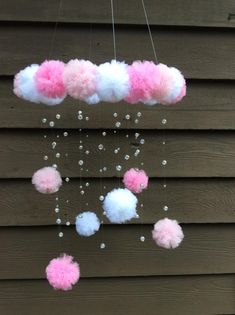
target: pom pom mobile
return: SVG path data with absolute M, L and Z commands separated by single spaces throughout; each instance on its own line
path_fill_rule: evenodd
M 73 59 L 66 63 L 58 60 L 46 60 L 39 65 L 33 64 L 28 66 L 15 75 L 13 86 L 13 90 L 16 96 L 30 102 L 52 106 L 61 104 L 67 96 L 93 106 L 100 102 L 116 103 L 123 101 L 129 104 L 142 103 L 146 106 L 177 104 L 186 94 L 186 83 L 184 77 L 178 69 L 157 62 L 156 53 L 144 3 L 142 3 L 147 25 L 156 62 L 135 60 L 129 65 L 122 61 L 116 61 L 116 49 L 113 8 L 113 0 L 111 1 L 114 53 L 114 60 L 97 65 L 88 60 Z M 133 219 L 140 218 L 137 212 L 138 198 L 142 192 L 147 189 L 149 178 L 145 171 L 139 169 L 135 167 L 125 171 L 123 178 L 123 187 L 115 188 L 99 199 L 103 202 L 103 213 L 111 223 L 120 224 L 128 222 Z M 46 274 L 48 281 L 54 289 L 69 290 L 76 284 L 80 277 L 80 269 L 78 264 L 74 262 L 72 256 L 64 254 L 59 257 L 52 259 L 46 269 Z M 182 229 L 176 220 L 165 218 L 155 223 L 152 233 L 152 238 L 158 246 L 168 249 L 178 247 L 184 238 Z M 61 174 L 56 170 L 57 165 L 47 166 L 38 170 L 33 174 L 32 183 L 37 191 L 44 194 L 52 194 L 58 192 L 62 184 Z M 94 211 L 83 211 L 77 215 L 75 224 L 77 234 L 82 237 L 90 237 L 100 230 L 102 222 Z M 166 166 L 168 160 L 162 160 L 162 167 Z M 57 205 L 54 212 L 59 213 L 59 206 Z M 162 210 L 167 211 L 169 206 L 165 205 Z M 123 168 L 119 165 L 115 168 L 119 171 Z M 105 244 L 101 243 L 100 248 L 104 250 Z M 58 217 L 56 222 L 60 224 L 62 220 Z M 80 160 L 78 164 L 82 166 L 84 161 Z M 145 237 L 141 235 L 140 240 L 144 241 Z M 129 159 L 129 155 L 125 155 L 125 160 Z M 58 236 L 64 236 L 61 231 Z M 137 132 L 134 137 L 139 138 Z M 164 175 L 164 184 L 167 179 Z M 51 127 L 55 126 L 52 121 Z M 165 124 L 166 120 L 161 121 Z

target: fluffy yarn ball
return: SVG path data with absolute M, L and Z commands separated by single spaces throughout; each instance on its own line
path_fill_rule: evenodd
M 98 67 L 89 61 L 76 59 L 68 62 L 65 68 L 63 75 L 63 79 L 68 95 L 76 99 L 83 100 L 90 97 L 95 94 L 96 90 L 97 76 L 98 71 L 97 70 Z
M 123 62 L 119 62 L 113 59 L 110 63 L 108 62 L 99 65 L 98 70 L 97 93 L 101 101 L 112 102 L 118 102 L 127 96 L 129 92 L 129 77 L 127 71 L 127 65 Z
M 113 223 L 123 223 L 130 220 L 135 217 L 137 216 L 136 209 L 137 203 L 138 201 L 136 197 L 130 190 L 126 189 L 119 188 L 113 190 L 107 194 L 104 200 L 103 207 L 103 208 L 108 219 Z
M 155 223 L 154 228 L 152 231 L 152 236 L 157 245 L 168 249 L 173 248 L 173 249 L 179 246 L 182 241 L 184 237 L 184 235 L 181 227 L 176 220 L 173 220 L 166 218 Z
M 157 66 L 153 62 L 147 61 L 134 61 L 128 68 L 128 73 L 130 81 L 130 90 L 128 95 L 125 99 L 126 102 L 133 104 L 133 103 L 142 102 L 152 105 L 156 103 L 156 100 L 152 100 L 152 92 L 154 88 L 154 78 L 158 75 Z
M 90 212 L 89 211 L 81 213 L 76 217 L 76 230 L 79 235 L 84 236 L 90 236 L 94 234 L 99 230 L 100 226 L 100 222 L 97 216 L 94 212 Z
M 186 85 L 185 80 L 183 76 L 178 69 L 177 69 L 173 67 L 169 67 L 163 64 L 158 64 L 157 67 L 157 74 L 154 78 L 154 88 L 152 92 L 152 98 L 157 100 L 160 104 L 166 105 L 175 103 L 179 101 L 185 96 L 186 92 Z
M 60 104 L 63 100 L 65 98 L 49 98 L 45 96 L 38 92 L 36 88 L 35 81 L 35 74 L 38 70 L 40 66 L 36 64 L 32 64 L 19 72 L 15 76 L 13 85 L 14 85 L 13 91 L 18 97 L 31 102 L 38 103 L 42 103 L 48 105 L 55 105 Z
M 71 290 L 73 285 L 75 285 L 78 281 L 80 277 L 80 269 L 78 263 L 77 263 L 73 261 L 73 257 L 65 254 L 63 254 L 63 256 L 56 258 L 52 259 L 46 268 L 46 275 L 47 279 L 50 284 L 54 289 L 68 291 L 66 290 Z
M 35 172 L 33 175 L 32 180 L 32 184 L 35 185 L 36 190 L 40 192 L 40 193 L 49 194 L 57 192 L 62 184 L 62 179 L 60 173 L 53 167 L 43 167 Z
M 145 189 L 147 188 L 148 184 L 148 177 L 144 170 L 140 170 L 135 168 L 131 168 L 130 170 L 126 171 L 124 175 L 123 182 L 126 188 L 135 193 L 140 193 Z
M 56 97 L 62 98 L 66 96 L 66 91 L 63 80 L 63 74 L 65 67 L 64 63 L 60 61 L 56 60 L 52 60 L 48 61 L 46 59 L 39 67 L 35 75 L 35 79 L 36 85 L 37 90 L 45 96 L 47 97 L 54 98 L 58 98 Z

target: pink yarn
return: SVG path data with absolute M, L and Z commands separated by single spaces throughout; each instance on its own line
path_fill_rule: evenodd
M 63 75 L 63 81 L 66 88 L 68 94 L 72 97 L 76 99 L 84 100 L 89 97 L 96 93 L 97 70 L 97 66 L 89 61 L 75 59 L 70 61 L 66 66 Z
M 126 102 L 133 104 L 133 103 L 150 101 L 152 98 L 152 92 L 154 88 L 154 79 L 158 73 L 157 67 L 153 62 L 147 61 L 135 61 L 131 64 L 133 65 L 128 66 L 128 72 L 130 83 L 130 90 L 129 94 L 125 99 Z
M 72 289 L 72 285 L 76 284 L 78 281 L 80 277 L 80 269 L 78 263 L 74 262 L 73 261 L 73 257 L 65 254 L 63 254 L 63 256 L 56 258 L 52 259 L 46 268 L 46 275 L 47 279 L 52 287 L 55 289 L 60 289 L 65 291 L 70 290 Z
M 56 97 L 62 98 L 66 96 L 66 92 L 62 77 L 64 70 L 65 66 L 63 62 L 54 60 L 47 61 L 46 59 L 40 66 L 35 75 L 35 81 L 37 90 L 45 96 L 47 97 L 54 98 L 58 98 Z
M 144 190 L 142 189 L 146 189 L 148 185 L 148 177 L 145 172 L 144 170 L 134 169 L 136 168 L 131 168 L 130 170 L 126 171 L 124 175 L 123 182 L 126 188 L 135 193 L 140 193 Z
M 152 231 L 152 236 L 157 245 L 161 247 L 168 248 L 166 249 L 174 248 L 178 247 L 182 241 L 184 237 L 184 235 L 181 227 L 176 220 L 173 220 L 166 218 L 155 223 L 154 228 Z
M 57 192 L 62 184 L 62 181 L 60 173 L 53 167 L 45 167 L 40 169 L 33 174 L 32 180 L 32 184 L 35 185 L 36 190 L 40 192 L 41 193 L 49 194 Z

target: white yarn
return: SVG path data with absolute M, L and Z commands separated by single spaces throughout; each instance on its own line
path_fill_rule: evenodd
M 138 201 L 136 197 L 130 190 L 126 189 L 119 188 L 113 190 L 106 195 L 103 205 L 103 208 L 108 219 L 113 223 L 123 223 L 130 220 L 135 217 L 137 216 L 136 209 L 137 203 Z
M 100 226 L 100 222 L 97 216 L 94 212 L 87 211 L 87 212 L 80 213 L 76 218 L 76 230 L 79 235 L 84 236 L 90 236 L 94 234 L 99 230 Z

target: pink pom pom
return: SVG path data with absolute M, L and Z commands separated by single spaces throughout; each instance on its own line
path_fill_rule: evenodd
M 32 180 L 32 184 L 34 184 L 37 191 L 41 193 L 49 194 L 57 192 L 62 184 L 62 180 L 59 172 L 53 167 L 45 167 L 40 169 L 33 174 Z
M 55 289 L 60 289 L 65 291 L 70 290 L 72 289 L 72 285 L 76 284 L 78 281 L 80 277 L 80 270 L 79 265 L 75 262 L 73 262 L 73 257 L 65 254 L 63 256 L 53 259 L 50 262 L 46 268 L 46 273 L 47 279 L 52 287 Z
M 37 90 L 45 96 L 52 98 L 62 98 L 66 96 L 66 92 L 65 87 L 63 82 L 63 78 L 62 78 L 65 66 L 63 62 L 59 61 L 51 60 L 49 61 L 44 61 L 40 66 L 38 70 L 35 75 L 35 81 Z
M 126 102 L 133 104 L 133 103 L 142 102 L 147 102 L 151 100 L 152 98 L 152 91 L 154 88 L 154 79 L 157 74 L 158 74 L 157 67 L 153 62 L 146 61 L 140 62 L 142 61 L 134 61 L 128 68 L 128 72 L 130 83 L 130 90 L 129 94 L 125 99 Z
M 142 189 L 146 189 L 148 185 L 148 177 L 145 172 L 144 170 L 134 169 L 136 168 L 131 168 L 130 170 L 126 171 L 126 173 L 124 175 L 123 182 L 126 188 L 135 193 L 140 193 L 144 190 Z
M 72 97 L 76 99 L 84 100 L 89 97 L 96 93 L 96 89 L 97 71 L 98 67 L 89 61 L 75 59 L 70 61 L 66 66 L 63 76 L 63 80 L 68 94 Z
M 176 220 L 171 220 L 167 218 L 160 220 L 156 223 L 155 222 L 154 228 L 152 231 L 152 236 L 157 245 L 161 247 L 168 248 L 166 249 L 174 248 L 178 247 L 182 241 L 184 237 L 184 235 L 181 227 Z
M 157 67 L 157 75 L 155 75 L 154 80 L 154 87 L 152 93 L 152 98 L 157 100 L 160 104 L 166 105 L 176 103 L 179 99 L 180 101 L 185 94 L 182 93 L 187 91 L 185 90 L 187 89 L 183 90 L 183 86 L 185 86 L 185 82 L 184 78 L 178 69 L 171 67 L 171 68 L 163 64 L 158 64 Z

